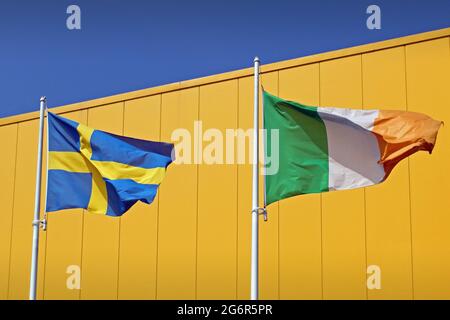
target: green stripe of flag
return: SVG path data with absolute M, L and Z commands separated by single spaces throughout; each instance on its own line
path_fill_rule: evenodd
M 268 133 L 267 146 L 266 150 L 272 150 L 270 130 L 279 129 L 279 171 L 275 174 L 266 176 L 266 205 L 282 199 L 301 194 L 316 193 L 328 191 L 329 171 L 328 146 L 326 127 L 318 113 L 316 108 L 281 99 L 264 91 L 264 126 Z

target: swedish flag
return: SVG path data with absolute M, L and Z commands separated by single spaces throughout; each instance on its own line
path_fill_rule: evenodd
M 165 175 L 166 169 L 172 161 L 173 144 L 154 142 L 124 137 L 93 129 L 49 112 L 48 117 L 48 138 L 49 156 L 48 163 L 47 212 L 73 208 L 83 208 L 92 213 L 114 216 L 120 216 L 138 201 L 142 201 L 149 204 L 154 200 L 158 187 Z

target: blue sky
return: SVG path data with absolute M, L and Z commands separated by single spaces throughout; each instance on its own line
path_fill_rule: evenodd
M 450 0 L 271 0 L 163 0 L 131 1 L 120 0 L 50 0 L 46 1 L 2 0 L 0 4 L 0 88 L 1 96 L 0 117 L 38 110 L 39 96 L 46 95 L 51 107 L 233 70 L 250 66 L 255 55 L 261 56 L 263 64 L 411 34 L 443 28 L 450 26 Z M 66 26 L 67 6 L 75 4 L 81 8 L 81 30 L 68 30 Z M 381 30 L 368 30 L 366 9 L 371 3 L 381 7 Z

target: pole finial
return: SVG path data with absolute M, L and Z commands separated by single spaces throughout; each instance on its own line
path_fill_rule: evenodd
M 260 60 L 258 56 L 255 56 L 254 60 L 255 64 L 256 62 L 260 62 Z
M 46 102 L 47 98 L 44 96 L 43 95 L 40 99 L 40 102 Z

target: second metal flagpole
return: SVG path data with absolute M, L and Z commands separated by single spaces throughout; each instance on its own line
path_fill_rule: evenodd
M 38 263 L 39 233 L 40 225 L 41 227 L 40 212 L 41 189 L 42 173 L 42 164 L 43 146 L 44 124 L 45 113 L 47 106 L 45 97 L 40 98 L 40 122 L 38 144 L 38 153 L 36 175 L 35 202 L 33 228 L 32 256 L 31 264 L 30 283 L 29 300 L 36 300 L 37 279 Z
M 260 62 L 258 57 L 255 57 L 254 62 L 254 124 L 253 147 L 253 177 L 252 200 L 252 239 L 251 262 L 251 300 L 258 300 L 258 261 L 259 239 L 259 232 L 258 228 L 259 216 L 259 70 Z

